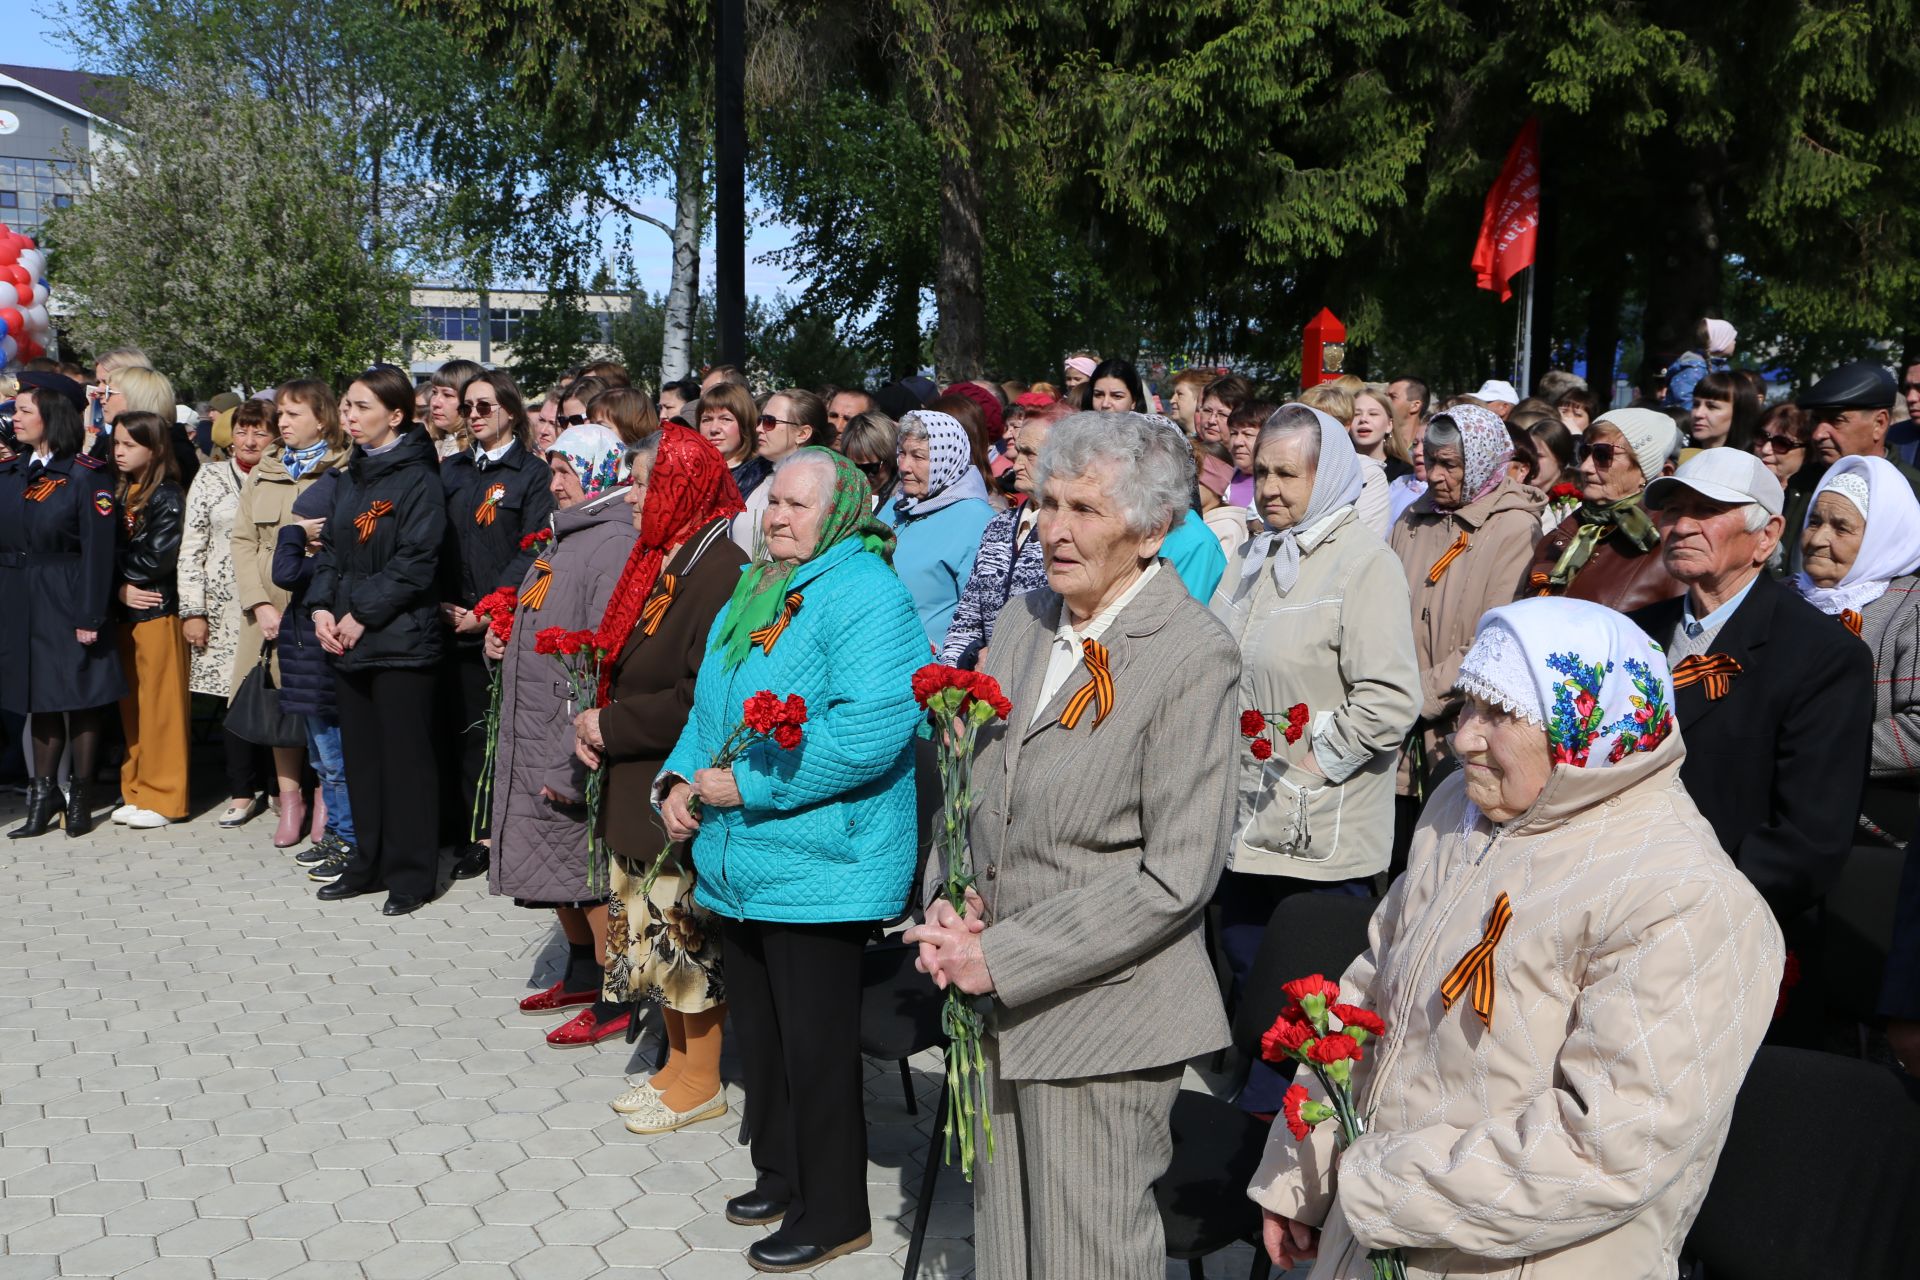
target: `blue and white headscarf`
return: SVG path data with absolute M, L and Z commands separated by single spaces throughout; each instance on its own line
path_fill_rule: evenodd
M 547 451 L 547 456 L 558 453 L 567 458 L 582 485 L 584 494 L 589 497 L 613 487 L 620 482 L 625 448 L 617 433 L 610 428 L 598 423 L 587 423 L 568 427 Z
M 963 425 L 949 414 L 929 410 L 913 410 L 901 418 L 902 428 L 915 423 L 926 433 L 929 451 L 929 467 L 927 493 L 918 499 L 902 495 L 895 502 L 896 511 L 903 517 L 919 517 L 968 498 L 989 499 L 985 484 L 972 460 L 971 441 Z

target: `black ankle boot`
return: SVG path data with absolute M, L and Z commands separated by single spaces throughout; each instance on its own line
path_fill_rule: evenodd
M 64 824 L 66 835 L 71 838 L 82 836 L 90 832 L 94 825 L 92 806 L 86 783 L 71 779 L 65 810 Z
M 8 833 L 9 838 L 28 838 L 40 836 L 49 828 L 64 802 L 52 778 L 32 778 L 29 784 L 27 803 L 26 822 Z

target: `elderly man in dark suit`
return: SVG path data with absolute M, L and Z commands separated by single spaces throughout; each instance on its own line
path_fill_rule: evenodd
M 982 1280 L 1140 1280 L 1164 1275 L 1164 1236 L 1150 1188 L 1171 1160 L 1169 1119 L 1185 1061 L 1225 1045 L 1228 1030 L 1201 934 L 1200 914 L 1221 872 L 1232 817 L 1238 651 L 1227 633 L 1158 557 L 1165 534 L 1186 509 L 1194 472 L 1190 453 L 1175 433 L 1137 414 L 1079 413 L 1054 426 L 1037 467 L 1038 525 L 1049 585 L 1012 600 L 1000 618 L 983 669 L 1001 681 L 1015 708 L 1008 724 L 987 730 L 974 774 L 977 803 L 968 833 L 980 893 L 963 920 L 931 890 L 928 922 L 907 935 L 921 944 L 920 966 L 942 984 L 994 997 L 986 1051 L 996 1155 L 976 1172 L 976 1263 Z
M 1762 571 L 1782 535 L 1781 487 L 1756 456 L 1719 447 L 1702 452 L 1645 490 L 1645 506 L 1656 515 L 1666 569 L 1687 586 L 1687 595 L 1641 609 L 1630 616 L 1655 640 L 1667 646 L 1676 689 L 1676 710 L 1689 751 L 1681 778 L 1726 851 L 1766 898 L 1793 947 L 1806 939 L 1797 919 L 1824 898 L 1851 850 L 1860 796 L 1867 775 L 1873 702 L 1871 654 L 1847 629 Z

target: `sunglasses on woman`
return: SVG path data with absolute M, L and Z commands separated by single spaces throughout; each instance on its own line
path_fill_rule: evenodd
M 1621 447 L 1611 443 L 1601 442 L 1590 443 L 1584 440 L 1575 442 L 1574 451 L 1576 463 L 1592 458 L 1598 471 L 1609 470 L 1621 450 Z
M 1757 437 L 1754 444 L 1756 452 L 1763 447 L 1769 447 L 1779 454 L 1807 447 L 1807 443 L 1785 434 L 1766 434 Z
M 856 462 L 854 464 L 868 479 L 873 479 L 883 474 L 888 469 L 888 464 L 882 461 Z
M 559 415 L 556 419 L 557 424 L 563 427 L 569 427 L 587 424 L 590 418 L 584 413 L 579 414 Z
M 462 402 L 459 407 L 460 415 L 464 417 L 476 416 L 483 417 L 489 417 L 500 407 L 497 403 L 483 398 L 470 402 Z
M 762 413 L 756 422 L 760 430 L 769 431 L 778 426 L 792 426 L 797 427 L 805 424 L 779 419 L 769 414 Z

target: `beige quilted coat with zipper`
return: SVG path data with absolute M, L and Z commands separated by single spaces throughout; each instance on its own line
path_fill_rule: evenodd
M 1443 782 L 1421 818 L 1409 865 L 1371 921 L 1369 950 L 1341 977 L 1342 999 L 1373 1009 L 1388 1021 L 1387 1040 L 1370 1044 L 1354 1078 L 1370 1130 L 1331 1172 L 1332 1125 L 1322 1125 L 1302 1144 L 1277 1122 L 1249 1194 L 1268 1209 L 1324 1228 L 1312 1280 L 1365 1280 L 1369 1247 L 1405 1248 L 1411 1277 L 1499 1276 L 1544 1280 L 1645 1280 L 1677 1274 L 1677 1254 L 1702 1202 L 1727 1133 L 1734 1098 L 1770 1020 L 1780 981 L 1784 945 L 1765 903 L 1720 849 L 1678 779 L 1686 748 L 1677 733 L 1654 751 L 1605 768 L 1556 767 L 1535 806 L 1512 822 L 1495 828 L 1467 804 L 1460 775 Z M 1513 917 L 1496 949 L 1492 1028 L 1483 1028 L 1465 995 L 1444 1012 L 1438 992 L 1446 973 L 1479 941 L 1498 893 L 1508 893 Z

